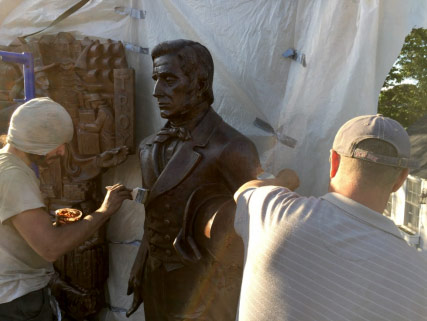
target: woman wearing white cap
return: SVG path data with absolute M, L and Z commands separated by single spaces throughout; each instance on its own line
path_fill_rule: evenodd
M 47 285 L 53 272 L 52 262 L 90 237 L 113 214 L 119 209 L 123 201 L 131 198 L 130 191 L 122 185 L 116 184 L 109 189 L 103 203 L 99 209 L 79 222 L 54 228 L 45 207 L 39 187 L 39 181 L 31 167 L 32 163 L 41 164 L 63 155 L 65 150 L 65 143 L 70 142 L 73 136 L 73 124 L 70 116 L 63 107 L 47 97 L 33 99 L 22 105 L 13 113 L 10 124 L 5 147 L 0 150 L 0 299 L 0 320 L 32 320 L 49 321 L 53 319 L 48 297 Z

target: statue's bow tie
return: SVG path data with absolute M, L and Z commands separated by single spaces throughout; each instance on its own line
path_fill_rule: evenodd
M 191 139 L 191 136 L 189 130 L 183 127 L 178 127 L 176 128 L 164 128 L 160 130 L 154 140 L 155 143 L 163 143 L 167 141 L 168 139 L 177 137 L 180 140 L 185 141 Z

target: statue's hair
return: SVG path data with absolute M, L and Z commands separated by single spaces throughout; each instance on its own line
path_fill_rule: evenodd
M 390 187 L 394 184 L 402 170 L 401 168 L 376 163 L 365 160 L 341 156 L 340 168 L 351 177 L 357 176 L 359 181 L 363 184 Z M 370 138 L 371 139 L 366 139 L 358 143 L 357 148 L 372 152 L 376 154 L 394 157 L 398 156 L 396 148 L 391 144 L 381 140 Z
M 181 63 L 181 68 L 186 76 L 193 80 L 196 75 L 198 81 L 202 81 L 207 84 L 207 88 L 203 95 L 210 105 L 214 102 L 214 97 L 212 88 L 214 69 L 213 59 L 208 49 L 199 43 L 194 41 L 182 39 L 167 41 L 160 43 L 153 48 L 151 54 L 153 62 L 157 58 L 165 55 L 172 54 L 176 55 L 179 59 Z

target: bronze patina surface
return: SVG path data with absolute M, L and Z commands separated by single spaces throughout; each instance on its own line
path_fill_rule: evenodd
M 242 274 L 243 254 L 242 240 L 234 233 L 233 224 L 235 205 L 232 197 L 237 188 L 247 181 L 255 178 L 260 168 L 257 150 L 252 142 L 226 123 L 211 107 L 213 100 L 212 84 L 214 68 L 212 58 L 207 48 L 196 42 L 185 40 L 176 40 L 159 44 L 152 49 L 154 89 L 153 96 L 157 99 L 161 117 L 167 119 L 167 123 L 158 133 L 143 140 L 138 147 L 142 174 L 142 187 L 149 190 L 148 197 L 145 202 L 146 216 L 144 227 L 144 236 L 130 276 L 128 292 L 134 294 L 133 304 L 127 314 L 132 314 L 143 300 L 146 321 L 176 320 L 235 321 Z

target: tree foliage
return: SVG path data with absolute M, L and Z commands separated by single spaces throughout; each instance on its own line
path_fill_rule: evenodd
M 407 127 L 427 113 L 427 29 L 418 28 L 413 30 L 406 38 L 400 55 L 392 68 L 385 81 L 379 97 L 378 109 L 380 113 L 397 120 L 405 127 Z

